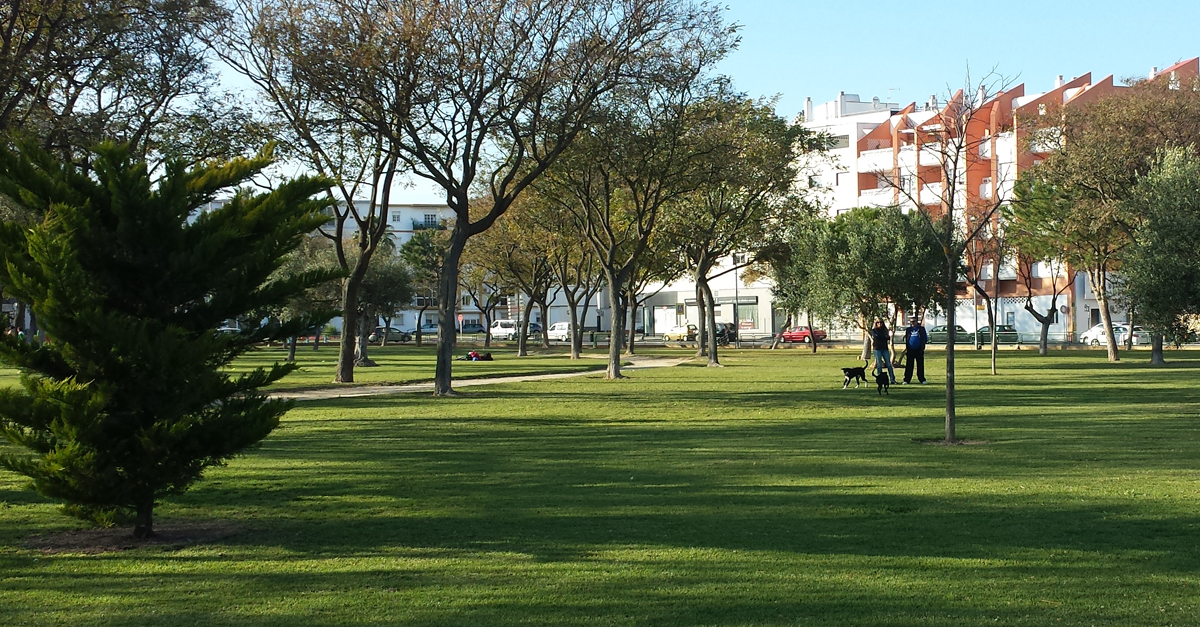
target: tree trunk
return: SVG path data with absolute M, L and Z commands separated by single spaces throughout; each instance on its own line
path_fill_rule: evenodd
M 288 362 L 295 362 L 296 358 L 297 336 L 293 336 L 288 339 L 288 354 L 286 360 Z
M 456 313 L 457 297 L 457 288 L 459 280 L 459 262 L 468 237 L 466 226 L 462 221 L 457 221 L 453 230 L 446 251 L 438 287 L 438 306 L 440 329 L 452 328 Z M 437 345 L 437 358 L 435 370 L 434 395 L 439 396 L 457 395 L 452 388 L 453 353 L 455 349 L 457 334 L 452 333 L 439 333 Z
M 1125 341 L 1125 348 L 1128 352 L 1133 350 L 1133 346 L 1134 332 L 1133 334 L 1134 317 L 1135 311 L 1131 308 L 1127 314 L 1127 321 L 1126 326 L 1128 330 Z
M 358 327 L 358 295 L 359 281 L 354 280 L 354 275 L 345 281 L 342 300 L 343 310 L 343 316 L 336 375 L 334 381 L 340 383 L 350 383 L 354 382 L 356 331 Z
M 373 321 L 374 315 L 370 312 L 364 312 L 359 321 L 357 339 L 355 343 L 355 366 L 364 367 L 374 367 L 378 365 L 369 358 L 368 352 L 369 342 L 369 331 Z
M 946 376 L 945 441 L 949 443 L 956 442 L 955 370 L 956 322 L 956 311 L 957 301 L 956 297 L 958 254 L 948 254 L 946 273 L 948 294 L 946 312 L 948 337 L 946 349 Z M 952 232 L 947 234 L 947 241 L 952 241 Z
M 698 324 L 696 340 L 696 357 L 707 356 L 707 341 L 708 335 L 705 323 L 707 316 L 708 304 L 699 277 L 696 278 L 696 298 L 698 314 Z
M 423 344 L 422 339 L 422 329 L 425 311 L 427 310 L 427 307 L 423 307 L 418 310 L 418 315 L 414 331 L 415 345 L 420 348 Z
M 1155 332 L 1152 336 L 1152 348 L 1150 361 L 1151 365 L 1165 365 L 1165 360 L 1163 351 L 1164 335 Z
M 548 331 L 550 326 L 549 313 L 549 304 L 547 300 L 543 300 L 538 302 L 541 315 L 541 324 L 542 328 L 541 337 L 541 344 L 544 349 L 550 349 L 550 342 L 548 336 Z
M 813 354 L 817 354 L 817 344 L 819 340 L 815 334 L 812 322 L 813 316 L 811 311 L 806 312 L 806 321 L 809 334 L 811 350 Z
M 1102 269 L 1092 271 L 1093 291 L 1095 292 L 1101 313 L 1101 318 L 1104 328 L 1107 346 L 1108 360 L 1114 362 L 1119 362 L 1119 354 L 1112 323 L 1106 287 L 1106 276 Z
M 528 356 L 527 343 L 529 324 L 530 322 L 529 318 L 534 304 L 530 298 L 526 300 L 522 308 L 522 318 L 517 330 L 518 354 L 521 357 Z
M 314 336 L 314 343 L 313 350 L 318 351 L 320 346 L 321 338 L 321 333 L 324 329 L 318 329 Z
M 575 360 L 581 359 L 582 347 L 582 329 L 580 323 L 580 312 L 577 310 L 578 302 L 573 294 L 568 293 L 566 296 L 568 301 L 570 348 L 570 359 Z
M 996 364 L 997 345 L 996 336 L 996 325 L 995 306 L 992 298 L 985 297 L 987 304 L 987 313 L 990 332 L 990 359 L 991 375 L 997 375 Z M 976 331 L 976 343 L 980 342 Z
M 1039 313 L 1033 305 L 1031 299 L 1027 297 L 1024 308 L 1029 313 L 1039 322 L 1041 326 L 1039 344 L 1039 356 L 1046 356 L 1048 353 L 1048 335 L 1049 327 L 1053 324 L 1055 313 L 1057 310 L 1057 294 L 1052 299 L 1048 310 L 1045 315 Z
M 791 328 L 792 320 L 792 316 L 789 314 L 780 330 L 776 334 L 772 342 L 770 349 L 773 350 L 779 347 L 782 342 L 782 337 L 784 332 Z
M 385 316 L 384 319 L 383 331 L 381 335 L 380 342 L 380 346 L 383 347 L 387 346 L 388 341 L 391 327 L 392 316 Z
M 627 332 L 627 344 L 625 348 L 625 354 L 631 356 L 635 354 L 635 349 L 634 344 L 636 332 L 636 319 L 638 308 L 636 295 L 631 293 L 628 297 L 629 309 L 628 317 L 629 321 Z
M 606 379 L 620 379 L 625 377 L 621 374 L 621 341 L 625 328 L 626 318 L 625 305 L 621 297 L 622 283 L 617 276 L 609 274 L 608 288 L 612 310 L 610 336 L 609 361 L 606 373 Z
M 154 536 L 153 523 L 154 500 L 151 498 L 139 502 L 136 507 L 135 522 L 133 533 L 134 538 L 139 539 L 146 539 Z
M 701 321 L 703 326 L 707 328 L 708 332 L 707 334 L 710 339 L 708 347 L 708 367 L 722 367 L 719 361 L 719 351 L 716 327 L 715 307 L 708 307 L 706 319 Z M 706 278 L 700 284 L 707 302 L 715 302 L 710 285 L 709 285 Z

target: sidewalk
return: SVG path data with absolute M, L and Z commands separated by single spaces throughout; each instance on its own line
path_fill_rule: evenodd
M 294 400 L 299 402 L 348 398 L 384 396 L 411 393 L 431 393 L 435 387 L 432 382 L 397 385 L 376 385 L 337 387 L 308 390 L 286 391 L 270 394 L 269 398 Z M 458 388 L 487 385 L 571 378 L 603 373 L 603 369 L 578 372 L 526 375 L 502 377 L 454 380 L 453 387 Z M 630 365 L 622 365 L 622 371 L 675 366 L 690 360 L 692 358 L 666 358 L 642 356 L 633 356 L 626 359 Z

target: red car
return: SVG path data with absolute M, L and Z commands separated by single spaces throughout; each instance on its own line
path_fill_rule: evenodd
M 797 342 L 810 343 L 812 339 L 809 334 L 809 328 L 805 326 L 797 326 L 785 331 L 782 335 L 782 341 L 786 343 L 791 342 Z M 813 329 L 812 333 L 818 341 L 824 341 L 827 336 L 826 331 L 819 329 Z

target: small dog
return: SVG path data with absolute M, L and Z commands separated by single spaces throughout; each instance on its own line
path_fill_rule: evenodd
M 877 391 L 879 395 L 887 394 L 890 396 L 889 387 L 890 389 L 890 378 L 885 370 L 877 373 L 873 370 L 872 373 L 875 376 L 875 380 L 877 384 Z
M 849 383 L 853 380 L 856 385 L 856 390 L 859 386 L 860 379 L 863 384 L 867 383 L 867 379 L 865 371 L 865 367 L 854 367 L 852 368 L 842 368 L 844 375 L 844 382 L 843 389 L 847 388 Z

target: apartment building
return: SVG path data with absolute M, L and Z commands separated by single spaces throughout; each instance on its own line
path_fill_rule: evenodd
M 857 95 L 841 93 L 835 101 L 816 106 L 806 100 L 803 123 L 807 128 L 828 134 L 834 141 L 827 161 L 819 162 L 807 183 L 834 215 L 855 207 L 897 205 L 908 211 L 918 206 L 936 215 L 952 204 L 968 223 L 1011 199 L 1018 175 L 1042 161 L 1053 146 L 1038 144 L 1025 123 L 1059 107 L 1081 106 L 1126 88 L 1109 75 L 1097 81 L 1089 73 L 1067 80 L 1059 75 L 1050 90 L 1028 93 L 1024 83 L 989 93 L 981 87 L 974 95 L 959 91 L 943 103 L 934 95 L 923 103 L 903 106 L 874 99 L 864 103 Z M 1035 306 L 1044 312 L 1055 289 L 1062 291 L 1060 315 L 1050 332 L 1063 339 L 1099 323 L 1098 304 L 1083 273 L 1067 286 L 1067 269 L 1060 264 L 1032 263 L 1017 256 L 999 262 L 999 271 L 994 273 L 989 260 L 977 271 L 987 297 L 994 298 L 999 323 L 1015 325 L 1019 331 L 1033 333 L 1041 326 L 1024 308 L 1027 294 L 1033 294 Z M 984 296 L 965 282 L 960 283 L 957 321 L 969 330 L 987 325 Z M 1152 69 L 1149 78 L 1179 84 L 1200 75 L 1200 59 L 1192 58 L 1162 70 Z M 980 263 L 981 259 L 968 256 L 967 263 Z M 1123 320 L 1123 312 L 1113 312 L 1115 320 Z

